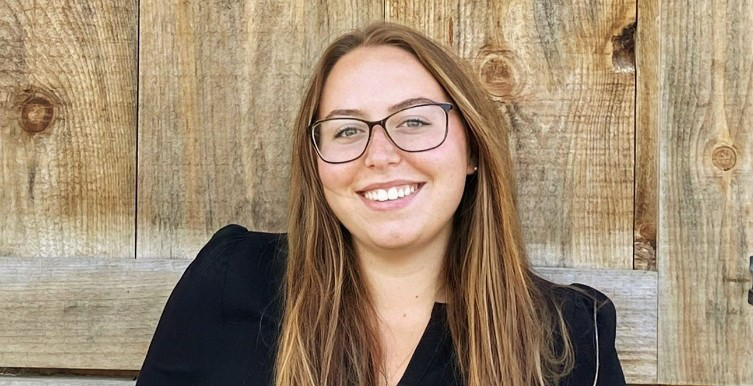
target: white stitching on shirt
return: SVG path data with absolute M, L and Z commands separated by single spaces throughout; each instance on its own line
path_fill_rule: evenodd
M 595 330 L 596 350 L 596 367 L 595 376 L 593 384 L 595 386 L 597 385 L 597 383 L 599 372 L 599 336 L 598 332 L 597 313 L 596 301 L 594 301 L 594 326 Z

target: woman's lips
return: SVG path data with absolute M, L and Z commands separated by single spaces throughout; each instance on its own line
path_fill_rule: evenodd
M 399 209 L 406 206 L 415 199 L 425 184 L 426 183 L 414 183 L 416 184 L 399 185 L 388 188 L 382 188 L 359 192 L 359 195 L 364 203 L 371 209 L 382 211 Z
M 389 187 L 390 188 L 382 188 L 370 190 L 362 192 L 362 196 L 372 201 L 377 201 L 381 202 L 388 201 L 392 201 L 409 196 L 417 191 L 419 187 L 418 182 L 413 184 L 407 184 Z

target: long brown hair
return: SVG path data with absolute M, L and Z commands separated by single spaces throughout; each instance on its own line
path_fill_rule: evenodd
M 552 385 L 572 369 L 573 353 L 559 304 L 552 299 L 555 285 L 537 276 L 530 268 L 525 252 L 516 209 L 514 181 L 505 120 L 467 64 L 436 43 L 410 28 L 390 23 L 377 23 L 341 36 L 328 47 L 317 64 L 305 93 L 295 125 L 290 196 L 287 269 L 284 282 L 284 310 L 275 367 L 276 386 L 316 386 L 381 385 L 383 366 L 374 309 L 362 275 L 359 271 L 349 233 L 333 214 L 324 198 L 316 165 L 316 156 L 306 129 L 316 115 L 325 80 L 336 62 L 356 47 L 386 45 L 399 47 L 414 55 L 443 87 L 457 107 L 465 124 L 472 156 L 478 166 L 477 173 L 467 180 L 463 197 L 455 214 L 444 269 L 444 277 L 448 291 L 447 318 L 451 332 L 459 372 L 468 386 L 514 385 Z

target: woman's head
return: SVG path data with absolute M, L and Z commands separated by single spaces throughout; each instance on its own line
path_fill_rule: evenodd
M 320 156 L 317 162 L 318 173 L 326 200 L 336 217 L 350 233 L 356 251 L 416 250 L 444 251 L 451 232 L 452 218 L 463 194 L 467 174 L 474 172 L 463 123 L 444 90 L 414 56 L 400 48 L 384 45 L 359 47 L 346 54 L 334 65 L 325 82 L 319 104 L 317 122 L 312 128 Z M 371 121 L 384 121 L 384 126 L 368 124 L 355 118 Z
M 443 277 L 448 302 L 446 310 L 459 369 L 469 386 L 508 384 L 543 384 L 558 377 L 560 366 L 573 358 L 566 342 L 564 356 L 556 356 L 550 343 L 554 342 L 552 319 L 564 326 L 559 309 L 550 307 L 542 286 L 533 286 L 535 276 L 528 266 L 519 230 L 505 120 L 466 63 L 420 33 L 396 24 L 378 23 L 339 37 L 325 50 L 312 75 L 295 124 L 288 232 L 288 258 L 284 292 L 284 313 L 276 369 L 276 385 L 377 385 L 383 372 L 379 335 L 371 297 L 355 259 L 359 248 L 422 248 L 440 239 L 445 259 Z M 413 140 L 415 132 L 400 127 L 423 127 L 428 122 L 446 138 L 419 131 L 421 140 Z M 435 106 L 404 117 L 397 110 L 418 105 Z M 345 126 L 341 120 L 320 125 L 323 119 L 350 118 Z M 390 201 L 401 194 L 408 198 Z
M 449 235 L 447 224 L 458 208 L 464 191 L 467 197 L 460 206 L 460 213 L 470 213 L 473 203 L 480 197 L 476 194 L 477 182 L 472 176 L 466 185 L 466 177 L 478 168 L 483 185 L 488 180 L 487 173 L 495 173 L 494 179 L 503 178 L 506 192 L 496 192 L 497 197 L 509 197 L 512 204 L 512 181 L 504 130 L 498 111 L 465 63 L 426 37 L 406 27 L 385 23 L 380 23 L 343 36 L 330 45 L 319 61 L 304 99 L 296 125 L 294 171 L 300 170 L 298 177 L 306 180 L 306 185 L 319 200 L 314 205 L 325 203 L 321 215 L 334 216 L 357 238 L 374 247 L 380 245 L 394 248 L 411 244 L 418 245 L 437 235 Z M 317 155 L 311 140 L 311 123 L 334 117 L 356 117 L 371 121 L 382 119 L 395 111 L 389 107 L 408 101 L 400 107 L 446 101 L 454 105 L 447 112 L 447 137 L 441 145 L 423 152 L 402 151 L 397 133 L 386 133 L 381 125 L 373 126 L 368 146 L 359 158 L 344 163 L 329 163 Z M 380 203 L 376 188 L 383 188 L 387 193 L 393 187 L 417 189 L 412 205 L 423 204 L 404 212 L 391 210 L 407 199 Z M 443 120 L 442 107 L 428 108 L 427 114 L 436 111 Z M 407 227 L 401 214 L 410 216 L 413 227 Z M 369 200 L 368 190 L 374 195 L 376 200 Z M 398 125 L 397 117 L 387 123 Z M 508 213 L 514 216 L 514 207 Z

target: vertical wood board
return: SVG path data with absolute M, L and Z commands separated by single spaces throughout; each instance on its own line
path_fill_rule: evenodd
M 660 288 L 659 307 L 659 383 L 679 384 L 753 385 L 753 306 L 747 303 L 747 292 L 751 285 L 748 256 L 753 254 L 753 97 L 753 2 L 746 0 L 662 0 L 661 5 L 661 67 L 660 78 L 661 130 L 660 134 L 658 267 Z
M 368 20 L 381 19 L 383 10 L 382 2 L 337 1 L 323 5 L 304 2 L 268 1 L 227 2 L 223 1 L 166 3 L 150 0 L 141 2 L 141 42 L 140 67 L 138 234 L 138 257 L 191 257 L 213 232 L 225 224 L 235 222 L 256 230 L 278 231 L 285 229 L 292 126 L 306 80 L 320 51 L 331 38 Z
M 471 63 L 506 116 L 510 135 L 510 147 L 515 161 L 520 215 L 529 253 L 534 264 L 546 266 L 633 268 L 633 209 L 635 64 L 633 42 L 636 19 L 636 2 L 632 0 L 617 0 L 598 2 L 566 2 L 520 1 L 483 3 L 445 0 L 441 2 L 401 1 L 387 1 L 386 16 L 388 20 L 414 26 L 451 48 Z
M 644 0 L 638 2 L 638 20 L 636 32 L 636 116 L 635 210 L 634 231 L 634 269 L 656 271 L 656 249 L 658 214 L 658 182 L 657 177 L 658 155 L 658 137 L 661 112 L 658 100 L 659 96 L 660 48 L 660 29 L 659 0 Z
M 0 10 L 0 161 L 0 219 L 0 256 L 93 256 L 134 257 L 135 154 L 137 9 L 135 1 L 95 1 L 85 2 L 27 1 L 3 1 Z

